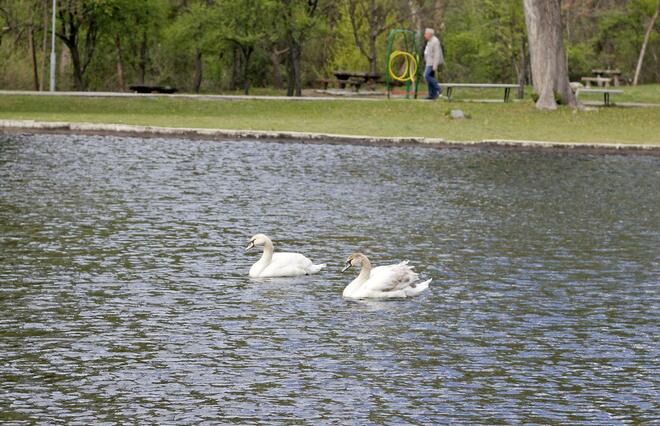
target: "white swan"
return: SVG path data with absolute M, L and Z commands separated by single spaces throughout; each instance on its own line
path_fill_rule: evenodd
M 265 234 L 256 234 L 251 238 L 245 252 L 256 246 L 264 246 L 262 257 L 250 269 L 249 276 L 255 278 L 290 277 L 317 273 L 327 265 L 321 264 L 316 265 L 309 259 L 303 255 L 298 253 L 273 253 L 274 248 L 271 240 Z
M 418 279 L 418 274 L 412 271 L 412 267 L 407 266 L 408 260 L 395 265 L 380 266 L 372 269 L 371 263 L 367 257 L 361 253 L 354 253 L 347 258 L 345 267 L 341 270 L 344 272 L 354 265 L 361 265 L 361 271 L 357 278 L 352 281 L 343 291 L 343 296 L 347 298 L 402 298 L 415 296 L 427 289 L 432 279 L 421 282 Z

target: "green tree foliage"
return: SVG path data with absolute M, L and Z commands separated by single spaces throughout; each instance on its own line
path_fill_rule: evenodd
M 241 85 L 245 94 L 249 93 L 250 80 L 252 74 L 251 61 L 258 49 L 266 48 L 267 36 L 273 22 L 267 20 L 267 17 L 275 12 L 276 5 L 272 2 L 259 0 L 234 0 L 234 1 L 219 3 L 214 21 L 221 23 L 219 34 L 218 45 L 225 43 L 231 44 L 241 55 L 236 61 L 240 74 Z
M 12 2 L 5 0 L 0 0 L 0 65 L 4 65 L 0 70 L 0 87 L 9 86 L 15 82 L 27 87 L 31 84 L 33 89 L 38 90 L 44 86 L 45 70 L 45 57 L 43 53 L 46 47 L 45 32 L 41 30 L 48 22 L 48 10 L 47 3 L 43 0 L 26 0 L 19 2 Z
M 163 41 L 163 50 L 171 52 L 171 54 L 163 56 L 160 62 L 164 65 L 159 74 L 162 80 L 172 85 L 199 92 L 204 78 L 204 57 L 213 55 L 216 51 L 213 41 L 217 39 L 218 25 L 214 25 L 212 17 L 216 14 L 212 7 L 204 2 L 194 2 L 179 10 L 171 24 L 161 32 L 160 37 Z
M 592 46 L 597 58 L 602 62 L 598 65 L 629 70 L 630 78 L 635 66 L 646 27 L 646 21 L 653 15 L 658 0 L 632 0 L 622 8 L 614 8 L 600 12 L 598 22 L 598 30 L 592 40 Z M 650 42 L 654 54 L 650 55 L 646 67 L 647 71 L 646 78 L 650 81 L 658 81 L 660 77 L 660 58 L 658 58 L 660 40 L 657 29 L 652 35 Z
M 237 89 L 247 94 L 254 87 L 274 87 L 286 89 L 289 95 L 299 95 L 319 77 L 327 77 L 336 69 L 385 73 L 385 47 L 388 30 L 393 27 L 419 29 L 429 26 L 436 29 L 443 44 L 447 65 L 440 75 L 444 81 L 484 82 L 530 82 L 529 57 L 521 1 L 498 0 L 120 0 L 58 0 L 57 44 L 58 64 L 58 90 L 126 90 L 130 84 L 138 83 L 170 85 L 187 92 L 220 92 Z M 591 74 L 593 68 L 611 67 L 621 69 L 625 78 L 632 78 L 646 30 L 658 0 L 563 0 L 562 5 L 565 39 L 571 80 Z M 0 0 L 0 89 L 43 89 L 48 79 L 48 59 L 50 51 L 50 0 Z M 657 27 L 651 32 L 641 74 L 642 82 L 660 82 L 660 36 Z
M 345 0 L 345 14 L 350 21 L 354 44 L 369 63 L 369 71 L 374 74 L 378 72 L 380 55 L 379 48 L 388 31 L 401 25 L 402 22 L 406 22 L 410 14 L 410 10 L 406 4 L 398 0 Z

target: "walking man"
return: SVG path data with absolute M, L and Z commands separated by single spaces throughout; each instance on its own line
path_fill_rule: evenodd
M 427 41 L 427 42 L 424 52 L 425 65 L 426 65 L 424 76 L 428 86 L 428 95 L 426 99 L 436 99 L 439 97 L 442 90 L 437 78 L 438 67 L 444 63 L 444 59 L 440 41 L 434 34 L 434 30 L 430 28 L 425 28 L 424 37 Z

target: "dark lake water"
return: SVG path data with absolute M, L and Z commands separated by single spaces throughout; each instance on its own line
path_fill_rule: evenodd
M 319 424 L 540 423 L 651 423 L 659 419 L 660 161 L 658 157 L 346 146 L 43 135 L 0 137 L 0 423 L 257 423 Z M 432 277 L 431 291 L 410 300 L 359 302 L 343 300 L 340 294 L 356 273 L 340 274 L 345 256 L 360 249 L 377 265 L 409 259 L 423 277 Z M 329 266 L 322 274 L 302 278 L 254 281 L 246 273 L 259 254 L 242 252 L 251 234 L 265 232 L 280 250 L 298 251 Z

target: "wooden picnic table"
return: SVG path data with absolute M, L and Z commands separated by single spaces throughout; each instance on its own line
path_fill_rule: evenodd
M 611 78 L 614 86 L 619 86 L 620 84 L 621 71 L 618 69 L 611 69 L 592 69 L 592 73 L 597 77 L 595 78 L 602 79 Z
M 360 81 L 365 84 L 373 84 L 377 83 L 380 79 L 380 74 L 374 73 L 360 72 L 338 71 L 333 71 L 333 74 L 337 79 L 340 83 L 346 83 L 351 80 L 356 81 Z
M 363 72 L 333 71 L 335 78 L 334 80 L 325 78 L 318 79 L 317 82 L 321 84 L 325 91 L 328 89 L 329 84 L 336 84 L 341 89 L 346 89 L 347 86 L 352 86 L 355 92 L 359 92 L 360 87 L 366 84 L 372 86 L 379 82 L 381 76 L 377 74 Z

